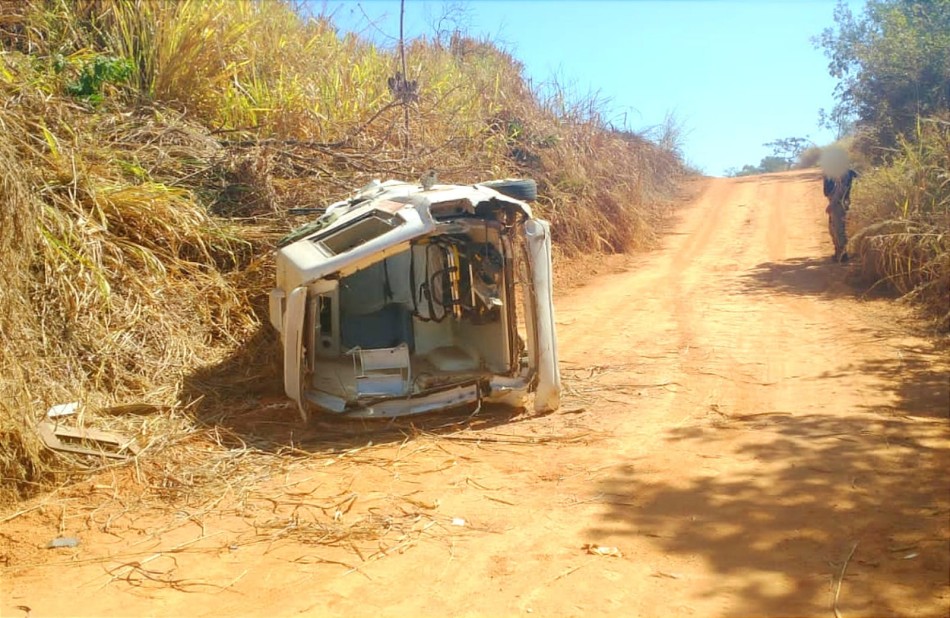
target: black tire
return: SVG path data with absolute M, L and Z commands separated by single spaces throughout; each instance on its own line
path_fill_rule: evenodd
M 505 179 L 501 180 L 493 180 L 480 183 L 481 185 L 492 189 L 506 196 L 525 201 L 530 202 L 537 199 L 537 184 L 535 180 L 531 179 Z

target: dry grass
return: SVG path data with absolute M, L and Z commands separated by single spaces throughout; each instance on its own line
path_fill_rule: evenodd
M 31 425 L 52 404 L 78 400 L 91 410 L 120 402 L 141 401 L 168 406 L 178 404 L 183 379 L 196 367 L 220 360 L 231 346 L 260 324 L 248 303 L 253 291 L 239 285 L 253 270 L 252 256 L 260 252 L 255 226 L 240 227 L 211 216 L 190 187 L 172 185 L 186 177 L 177 173 L 188 164 L 169 164 L 168 159 L 210 161 L 203 142 L 189 145 L 187 133 L 171 121 L 155 127 L 155 113 L 146 110 L 127 118 L 106 112 L 91 113 L 17 83 L 4 91 L 0 123 L 14 139 L 5 142 L 0 157 L 3 170 L 2 280 L 0 372 L 3 500 L 28 493 L 57 469 L 70 469 L 73 462 L 41 454 Z M 167 136 L 178 143 L 160 145 Z
M 939 328 L 946 331 L 950 325 L 950 200 L 950 119 L 944 118 L 921 119 L 917 135 L 912 139 L 902 138 L 900 149 L 889 157 L 884 165 L 864 174 L 855 185 L 852 213 L 852 224 L 858 231 L 852 239 L 853 252 L 861 258 L 860 267 L 867 278 L 888 286 L 925 309 L 936 318 Z
M 184 463 L 166 459 L 180 437 L 227 421 L 234 402 L 280 390 L 277 346 L 264 314 L 272 266 L 269 247 L 296 222 L 285 213 L 289 207 L 320 206 L 375 177 L 413 178 L 434 167 L 446 182 L 525 176 L 537 178 L 542 197 L 536 208 L 552 221 L 559 255 L 624 251 L 651 243 L 667 197 L 683 169 L 674 149 L 607 126 L 597 101 L 553 87 L 544 96 L 525 79 L 519 62 L 490 43 L 456 35 L 444 45 L 419 40 L 407 44 L 408 78 L 419 84 L 414 97 L 399 97 L 387 85 L 399 65 L 395 52 L 377 48 L 353 36 L 339 37 L 328 20 L 300 20 L 287 2 L 119 0 L 28 0 L 0 4 L 0 126 L 8 137 L 0 146 L 0 505 L 15 502 L 80 469 L 105 466 L 96 458 L 56 455 L 41 448 L 32 427 L 50 405 L 80 400 L 86 414 L 70 422 L 127 432 L 146 446 L 142 461 L 154 456 L 182 474 Z M 148 404 L 153 413 L 131 417 L 107 412 L 132 401 Z M 95 75 L 94 67 L 129 67 L 130 73 L 108 72 L 83 86 L 92 94 L 78 96 L 80 80 Z

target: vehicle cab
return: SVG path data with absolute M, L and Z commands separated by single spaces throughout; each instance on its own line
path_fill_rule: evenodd
M 494 402 L 523 407 L 530 392 L 534 394 L 534 407 L 541 412 L 558 408 L 560 389 L 552 298 L 550 225 L 534 216 L 524 198 L 534 198 L 534 181 L 520 180 L 494 181 L 471 185 L 419 185 L 391 180 L 367 185 L 348 198 L 329 206 L 318 219 L 297 229 L 279 243 L 276 258 L 276 286 L 270 293 L 270 321 L 282 337 L 285 392 L 296 402 L 305 420 L 311 410 L 357 417 L 394 417 Z

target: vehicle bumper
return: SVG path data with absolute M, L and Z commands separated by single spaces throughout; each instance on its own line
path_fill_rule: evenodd
M 396 398 L 380 400 L 360 401 L 353 405 L 340 398 L 317 391 L 308 392 L 306 398 L 313 407 L 321 411 L 349 418 L 390 418 L 443 411 L 481 402 L 517 407 L 523 406 L 529 390 L 527 381 L 521 378 L 513 378 L 502 376 L 494 376 L 488 382 L 487 394 L 483 385 L 476 382 L 456 386 L 435 392 L 422 394 L 408 398 Z

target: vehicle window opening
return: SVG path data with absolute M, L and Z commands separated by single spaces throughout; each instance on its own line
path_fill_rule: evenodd
M 349 225 L 343 228 L 324 235 L 314 237 L 313 242 L 317 243 L 333 254 L 343 253 L 372 240 L 396 228 L 402 223 L 402 219 L 395 215 L 378 211 L 374 211 L 355 220 Z
M 341 278 L 339 287 L 338 324 L 340 345 L 345 349 L 357 347 L 369 349 L 391 347 L 404 343 L 413 349 L 411 288 L 409 284 L 411 255 L 408 250 L 385 258 Z

